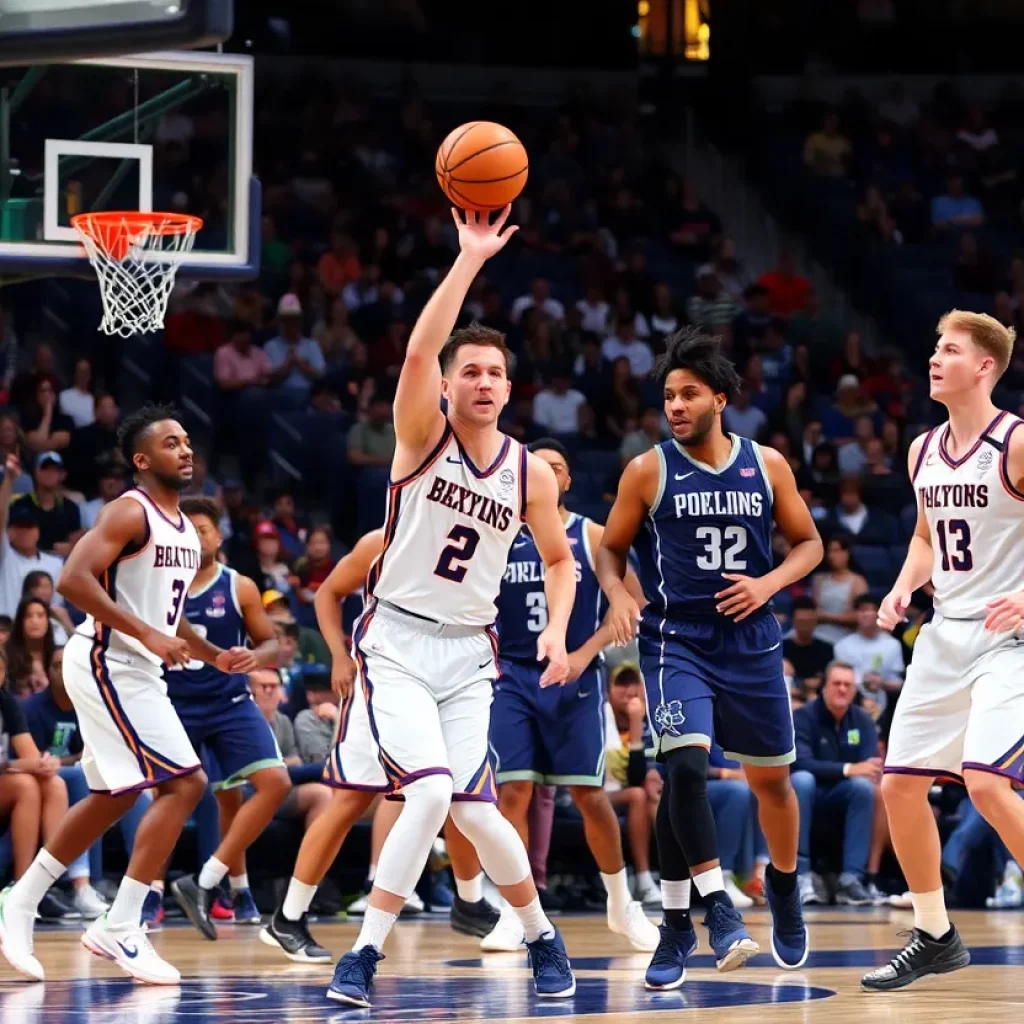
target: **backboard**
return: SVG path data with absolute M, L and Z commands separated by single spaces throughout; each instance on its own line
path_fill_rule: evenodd
M 0 276 L 89 274 L 89 263 L 69 218 L 78 213 L 109 210 L 166 211 L 195 214 L 205 221 L 192 252 L 183 257 L 179 277 L 207 279 L 247 279 L 259 273 L 260 197 L 252 166 L 253 98 L 252 57 L 201 52 L 159 52 L 8 69 L 0 78 L 9 84 L 0 91 Z

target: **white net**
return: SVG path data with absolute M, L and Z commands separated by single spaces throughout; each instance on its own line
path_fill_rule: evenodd
M 72 224 L 78 231 L 99 281 L 104 312 L 100 328 L 106 334 L 124 337 L 163 329 L 167 305 L 181 260 L 192 248 L 202 221 L 199 217 L 170 213 L 125 213 L 82 214 L 72 218 Z

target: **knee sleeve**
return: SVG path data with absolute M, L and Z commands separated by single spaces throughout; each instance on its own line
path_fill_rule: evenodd
M 404 788 L 405 806 L 382 847 L 374 883 L 385 891 L 406 898 L 411 894 L 422 872 L 432 845 L 447 816 L 452 796 L 452 780 L 450 776 L 438 774 L 422 777 Z
M 691 877 L 685 855 L 673 831 L 670 815 L 670 782 L 666 780 L 658 806 L 655 822 L 655 832 L 658 854 L 660 877 L 666 881 L 683 881 Z
M 700 747 L 685 747 L 669 751 L 666 757 L 668 807 L 672 829 L 690 867 L 716 860 L 718 856 L 717 833 L 713 814 L 707 796 L 706 786 L 709 758 L 708 751 Z
M 500 813 L 493 803 L 477 801 L 459 801 L 452 804 L 450 814 L 455 825 L 475 847 L 484 871 L 497 886 L 505 886 L 517 884 L 531 875 L 527 852 L 516 830 Z

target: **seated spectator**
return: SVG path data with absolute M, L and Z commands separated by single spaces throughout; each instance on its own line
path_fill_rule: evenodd
M 723 425 L 728 432 L 744 437 L 756 440 L 768 423 L 768 416 L 759 408 L 751 404 L 751 391 L 745 384 L 737 394 L 734 400 L 727 404 L 722 414 Z
M 54 581 L 48 572 L 36 570 L 26 576 L 23 583 L 22 600 L 33 597 L 47 605 L 56 648 L 62 648 L 76 629 L 65 607 L 52 605 L 56 593 Z
M 40 452 L 52 450 L 61 451 L 69 446 L 75 425 L 72 419 L 60 411 L 57 405 L 57 395 L 53 385 L 48 379 L 44 378 L 39 381 L 34 398 L 24 406 L 21 415 L 21 424 L 27 446 L 35 452 Z
M 92 391 L 93 383 L 93 373 L 91 363 L 86 359 L 77 359 L 73 371 L 72 386 L 60 392 L 58 403 L 59 411 L 72 420 L 76 428 L 86 427 L 94 421 L 95 399 Z
M 808 136 L 805 142 L 803 152 L 803 162 L 814 175 L 841 178 L 847 175 L 852 156 L 852 147 L 849 140 L 840 130 L 839 114 L 833 110 L 824 115 L 821 128 Z
M 277 529 L 282 548 L 289 560 L 294 560 L 303 553 L 307 535 L 307 529 L 304 523 L 297 518 L 295 496 L 288 490 L 283 488 L 274 493 L 271 520 Z
M 62 456 L 57 451 L 48 451 L 38 455 L 34 473 L 34 488 L 32 492 L 13 501 L 11 505 L 11 514 L 18 508 L 28 508 L 32 510 L 39 528 L 39 545 L 43 550 L 48 551 L 62 558 L 66 557 L 83 532 L 81 525 L 81 515 L 78 503 L 63 495 L 63 485 L 66 475 Z
M 947 179 L 946 193 L 933 197 L 931 204 L 931 219 L 933 227 L 941 231 L 980 227 L 985 221 L 985 215 L 981 202 L 975 197 L 966 193 L 963 176 L 952 173 Z
M 796 252 L 792 247 L 786 246 L 780 251 L 778 267 L 761 275 L 757 283 L 768 290 L 768 308 L 773 314 L 786 317 L 801 313 L 809 307 L 813 300 L 813 287 L 808 279 L 799 273 L 796 266 Z
M 635 898 L 642 903 L 653 905 L 660 903 L 660 893 L 650 872 L 650 848 L 658 805 L 663 785 L 661 774 L 647 759 L 645 749 L 650 738 L 646 720 L 646 705 L 643 680 L 636 664 L 625 662 L 616 667 L 609 680 L 608 703 L 615 725 L 616 736 L 612 737 L 607 754 L 605 787 L 612 805 L 617 811 L 625 813 L 627 834 L 636 876 Z
M 34 570 L 46 571 L 53 579 L 58 579 L 63 566 L 63 560 L 56 556 L 39 550 L 39 527 L 35 506 L 19 503 L 7 505 L 9 475 L 0 484 L 0 527 L 7 525 L 0 538 L 0 613 L 13 616 L 20 601 L 25 577 Z M 63 606 L 63 598 L 56 594 L 53 604 Z
M 601 350 L 604 359 L 613 364 L 620 358 L 625 357 L 628 361 L 631 374 L 639 378 L 648 376 L 653 368 L 654 360 L 652 349 L 647 342 L 636 337 L 634 325 L 629 319 L 616 323 L 615 333 L 604 339 Z
M 317 270 L 322 287 L 330 299 L 336 299 L 347 284 L 358 279 L 361 273 L 361 268 L 356 245 L 350 236 L 341 231 L 332 231 L 330 238 L 330 247 L 320 258 L 317 265 Z
M 584 394 L 588 401 L 592 404 L 599 400 L 607 384 L 608 365 L 601 352 L 601 342 L 596 335 L 584 335 L 580 344 L 580 352 L 576 357 L 573 367 L 575 388 Z
M 653 407 L 647 407 L 642 412 L 638 429 L 627 434 L 619 448 L 621 464 L 623 469 L 634 459 L 648 451 L 665 439 L 662 430 L 663 414 L 660 409 Z
M 343 366 L 358 338 L 350 323 L 348 311 L 343 301 L 337 299 L 331 303 L 326 320 L 322 319 L 314 326 L 313 337 L 320 346 L 328 372 L 332 372 Z
M 682 258 L 691 261 L 708 260 L 722 233 L 721 219 L 699 198 L 693 179 L 687 178 L 682 182 L 677 209 L 669 214 L 669 238 Z
M 16 417 L 10 413 L 0 413 L 0 458 L 6 465 L 15 467 L 15 474 L 12 486 L 12 493 L 17 495 L 29 493 L 33 486 L 32 475 L 24 469 L 32 463 L 26 460 L 26 455 L 30 458 L 32 453 L 28 453 Z M 13 457 L 13 464 L 8 458 Z
M 683 323 L 676 305 L 671 288 L 668 284 L 662 282 L 654 285 L 653 296 L 653 306 L 650 318 L 650 327 L 651 337 L 657 341 L 662 340 L 675 333 Z
M 819 691 L 825 668 L 834 658 L 834 646 L 818 636 L 818 612 L 813 599 L 808 597 L 798 597 L 793 600 L 790 615 L 791 629 L 783 638 L 783 655 L 791 664 L 794 677 L 804 700 L 809 699 Z
M 550 295 L 550 286 L 546 278 L 539 276 L 533 279 L 530 292 L 520 296 L 514 300 L 509 316 L 512 325 L 518 325 L 527 312 L 536 308 L 541 311 L 549 318 L 556 321 L 564 320 L 565 312 L 564 305 Z
M 320 633 L 315 629 L 297 625 L 286 598 L 280 591 L 270 589 L 264 592 L 262 596 L 264 607 L 275 627 L 296 624 L 297 628 L 294 632 L 294 646 L 290 647 L 291 637 L 286 639 L 279 658 L 279 664 L 332 664 L 329 648 Z M 279 633 L 279 642 L 283 639 Z
M 773 324 L 778 322 L 779 318 L 769 309 L 769 290 L 761 284 L 752 284 L 745 289 L 742 296 L 744 305 L 735 318 L 732 325 L 734 344 L 737 352 L 742 355 L 762 341 L 768 328 Z
M 556 364 L 551 370 L 550 385 L 537 393 L 533 400 L 533 421 L 554 435 L 575 433 L 578 425 L 578 410 L 587 400 L 582 393 L 572 388 L 572 370 L 568 364 Z
M 298 579 L 297 598 L 304 604 L 312 604 L 316 593 L 322 583 L 326 580 L 336 563 L 331 554 L 331 533 L 328 526 L 314 526 L 307 534 L 305 546 L 305 554 L 295 563 L 294 572 Z
M 868 590 L 866 579 L 853 569 L 850 542 L 846 536 L 837 535 L 829 538 L 825 548 L 824 568 L 813 576 L 812 585 L 814 602 L 818 610 L 819 624 L 815 631 L 816 636 L 833 645 L 851 633 L 857 622 L 854 600 Z
M 393 421 L 392 399 L 382 394 L 373 397 L 370 403 L 366 420 L 353 425 L 349 431 L 347 439 L 347 451 L 348 461 L 354 466 L 389 467 L 393 460 L 396 442 Z
M 308 707 L 297 714 L 294 721 L 295 739 L 299 754 L 304 764 L 323 764 L 331 752 L 337 722 L 340 714 L 339 696 L 332 690 L 329 671 L 315 671 L 311 665 L 302 675 Z
M 127 486 L 127 480 L 125 471 L 121 465 L 112 463 L 102 470 L 97 481 L 97 497 L 85 503 L 81 509 L 81 524 L 83 529 L 87 530 L 93 527 L 99 514 L 103 507 L 123 494 Z
M 687 313 L 691 322 L 695 325 L 708 327 L 714 334 L 719 328 L 732 323 L 742 309 L 733 297 L 725 290 L 717 276 L 713 264 L 705 264 L 698 268 L 696 276 L 696 293 L 690 297 L 687 303 Z
M 894 542 L 892 522 L 885 514 L 867 507 L 863 500 L 863 487 L 861 481 L 854 477 L 846 477 L 841 480 L 839 487 L 839 502 L 828 522 L 824 525 L 823 532 L 827 535 L 837 532 L 841 532 L 859 544 L 884 546 Z
M 265 388 L 269 384 L 273 368 L 268 353 L 253 344 L 252 328 L 242 321 L 232 321 L 227 326 L 227 343 L 219 347 L 214 354 L 213 373 L 215 382 L 220 391 L 229 393 L 248 388 Z
M 9 405 L 23 412 L 37 396 L 39 383 L 44 380 L 50 383 L 54 396 L 62 389 L 62 384 L 55 370 L 54 348 L 45 342 L 37 345 L 32 354 L 32 364 L 29 370 L 17 373 L 9 387 Z M 9 318 L 5 316 L 4 323 L 5 334 L 9 326 Z
M 856 685 L 853 667 L 838 660 L 827 666 L 820 698 L 796 710 L 793 715 L 797 750 L 791 778 L 800 806 L 800 832 L 798 866 L 800 898 L 804 904 L 823 902 L 821 881 L 812 877 L 812 828 L 826 819 L 829 828 L 843 833 L 842 865 L 836 895 L 836 903 L 857 906 L 873 904 L 874 897 L 865 885 L 877 804 L 881 804 L 880 784 L 883 772 L 876 727 L 868 712 L 854 704 Z
M 604 424 L 606 432 L 616 443 L 620 443 L 627 434 L 637 429 L 643 406 L 641 392 L 637 379 L 633 376 L 628 356 L 619 356 L 611 363 L 611 380 L 609 392 L 602 403 L 604 415 Z
M 724 289 L 735 302 L 740 302 L 748 289 L 754 282 L 753 276 L 743 263 L 738 259 L 735 242 L 730 238 L 721 238 L 717 246 L 713 262 L 716 274 Z
M 856 674 L 856 681 L 867 709 L 876 720 L 886 708 L 891 695 L 898 693 L 904 682 L 904 662 L 900 641 L 877 625 L 878 601 L 866 593 L 855 598 L 856 631 L 835 644 L 835 657 L 852 666 Z
M 14 696 L 21 697 L 38 692 L 48 685 L 50 667 L 56 648 L 54 634 L 47 605 L 41 599 L 29 597 L 20 601 L 13 621 L 11 635 L 6 646 L 8 665 L 8 685 Z
M 838 461 L 840 472 L 844 475 L 862 475 L 867 464 L 867 443 L 876 437 L 874 419 L 870 416 L 858 416 L 854 422 L 854 439 L 849 443 L 842 445 L 838 451 Z
M 965 231 L 959 237 L 959 254 L 953 269 L 954 286 L 961 291 L 988 294 L 994 293 L 997 285 L 997 277 L 994 266 L 986 253 L 980 250 L 977 237 L 973 232 Z
M 877 404 L 862 391 L 859 379 L 853 374 L 844 374 L 838 381 L 836 392 L 836 401 L 825 413 L 823 419 L 824 434 L 837 445 L 842 445 L 855 439 L 854 421 L 861 416 L 870 416 L 877 427 L 878 413 Z
M 256 581 L 263 593 L 274 589 L 282 595 L 290 594 L 292 587 L 290 566 L 282 546 L 278 529 L 270 520 L 264 520 L 257 523 L 253 530 L 253 541 L 259 567 L 259 575 Z
M 283 296 L 278 305 L 278 320 L 279 334 L 267 342 L 264 350 L 271 364 L 271 383 L 298 397 L 308 397 L 312 383 L 322 377 L 326 368 L 322 352 L 315 340 L 302 334 L 303 306 L 296 295 L 290 293 Z
M 70 486 L 87 494 L 93 494 L 97 475 L 115 464 L 120 465 L 117 441 L 117 428 L 120 411 L 113 395 L 104 393 L 97 396 L 95 404 L 95 419 L 91 424 L 75 431 L 68 449 L 63 455 L 68 470 Z
M 601 287 L 592 284 L 587 287 L 583 298 L 577 301 L 576 306 L 582 316 L 581 325 L 583 330 L 604 336 L 609 318 L 610 306 L 604 299 Z

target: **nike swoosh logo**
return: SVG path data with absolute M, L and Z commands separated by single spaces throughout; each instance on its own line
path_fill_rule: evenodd
M 119 941 L 115 940 L 122 951 L 128 959 L 135 959 L 138 955 L 138 948 L 131 948 Z
M 682 481 L 693 475 L 695 471 L 692 471 L 685 474 L 675 474 L 674 479 L 677 481 Z
M 455 465 L 461 465 L 463 464 L 461 459 L 456 457 L 449 456 L 445 459 L 447 463 Z
M 769 653 L 777 649 L 781 646 L 781 640 L 771 647 L 767 649 L 764 653 Z
M 577 698 L 581 700 L 586 698 L 590 696 L 593 691 L 582 692 L 584 691 L 577 691 Z
M 231 700 L 231 704 L 236 704 L 248 699 L 249 695 L 247 694 L 240 694 Z
M 525 540 L 521 540 L 523 541 L 518 541 L 513 544 L 513 549 L 519 549 L 529 545 L 529 541 Z
M 490 659 L 486 662 L 478 665 L 478 669 L 482 670 L 483 669 L 491 667 L 493 663 Z

